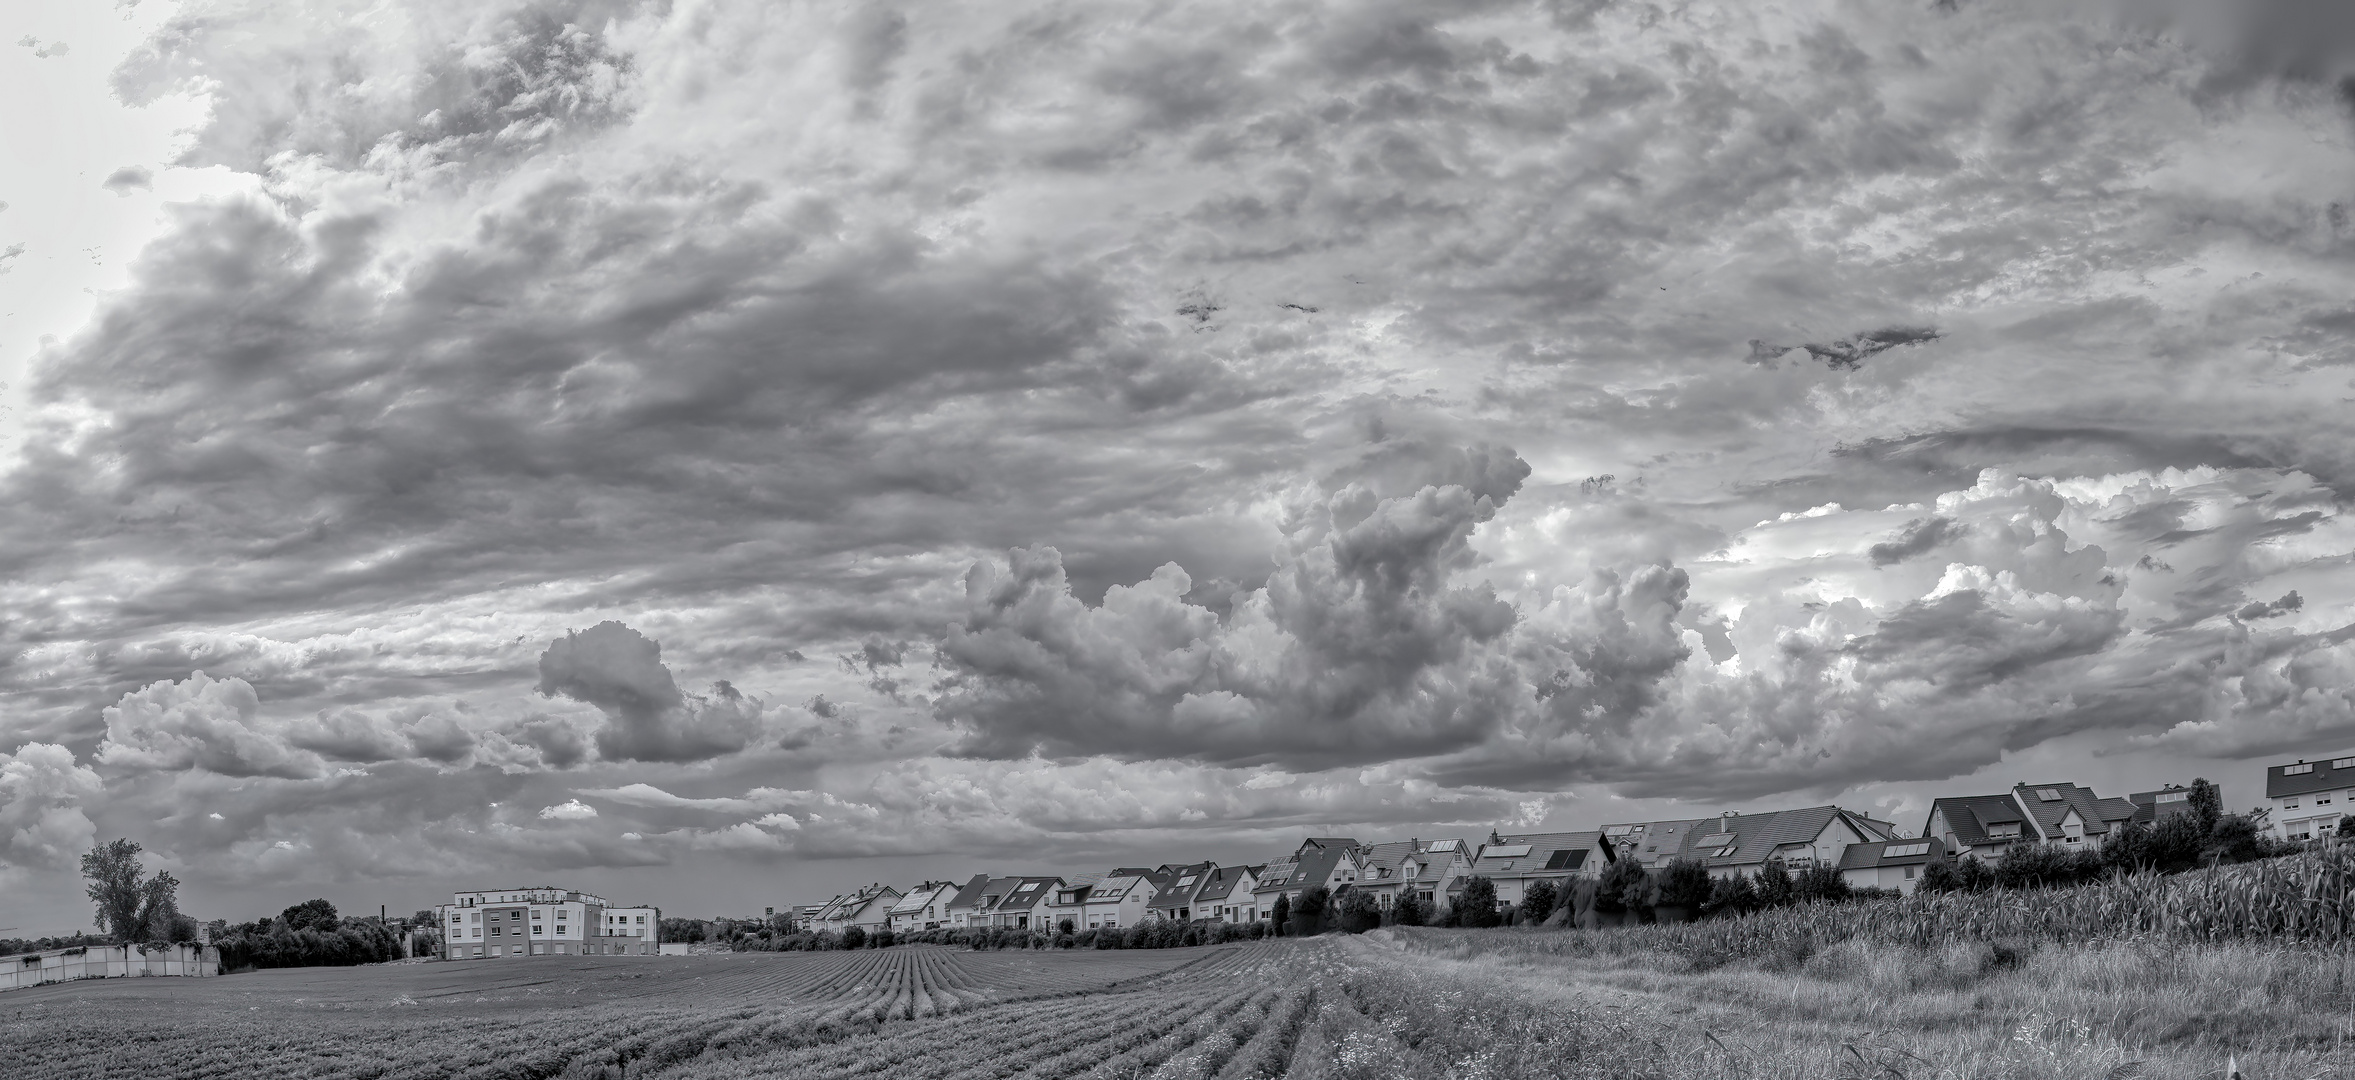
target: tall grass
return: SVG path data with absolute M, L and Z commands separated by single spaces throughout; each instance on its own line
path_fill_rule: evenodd
M 1666 951 L 1697 960 L 1789 955 L 1802 958 L 1833 943 L 1852 940 L 1932 951 L 1956 944 L 2086 944 L 2126 941 L 2214 944 L 2232 942 L 2302 943 L 2340 951 L 2355 946 L 2355 845 L 2345 844 L 2262 862 L 2165 875 L 2142 872 L 2066 888 L 1924 894 L 1843 904 L 1807 904 L 1694 923 L 1575 933 L 1534 932 L 1537 937 L 1555 939 L 1515 947 L 1574 954 Z

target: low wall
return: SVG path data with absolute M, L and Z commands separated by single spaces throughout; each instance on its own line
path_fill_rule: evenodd
M 0 991 L 78 979 L 158 976 L 207 977 L 219 974 L 219 954 L 214 948 L 189 944 L 168 945 L 124 945 L 79 947 L 11 957 L 0 957 Z

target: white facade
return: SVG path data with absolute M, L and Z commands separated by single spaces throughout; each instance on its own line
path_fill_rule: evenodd
M 437 908 L 444 939 L 444 959 L 487 959 L 542 955 L 579 955 L 656 954 L 661 913 L 654 907 L 613 907 L 602 897 L 573 890 L 539 887 L 535 888 L 481 890 L 454 894 L 453 902 Z
M 2336 835 L 2339 821 L 2355 810 L 2355 755 L 2268 767 L 2267 775 L 2269 817 L 2266 829 L 2278 840 L 2315 840 Z

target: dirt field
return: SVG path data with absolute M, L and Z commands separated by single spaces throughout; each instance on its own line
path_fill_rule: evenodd
M 2355 1008 L 2348 956 L 2301 947 L 2108 945 L 2039 948 L 2013 961 L 1965 948 L 1928 953 L 1848 943 L 1791 964 L 1765 959 L 1696 968 L 1665 954 L 1564 955 L 1561 931 L 1405 931 L 1152 952 L 969 952 L 931 945 L 844 953 L 582 958 L 261 972 L 206 980 L 145 979 L 59 984 L 0 997 L 0 1077 L 307 1077 L 633 1080 L 857 1080 L 1334 1080 L 1608 1078 L 1612 1080 L 2212 1078 L 2236 1064 L 2246 1079 L 2355 1077 Z

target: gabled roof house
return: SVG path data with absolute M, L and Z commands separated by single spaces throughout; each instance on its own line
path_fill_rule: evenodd
M 1007 879 L 1011 886 L 985 914 L 989 926 L 1021 929 L 1046 925 L 1047 907 L 1055 887 L 1064 883 L 1059 876 L 1027 876 Z
M 1251 922 L 1257 919 L 1253 897 L 1259 867 L 1246 866 L 1214 867 L 1205 876 L 1194 895 L 1191 906 L 1191 919 L 1227 922 Z
M 978 874 L 959 889 L 947 906 L 950 927 L 988 926 L 987 913 L 1012 886 L 1015 879 Z
M 1358 854 L 1361 845 L 1352 838 L 1312 837 L 1304 841 L 1292 855 L 1269 861 L 1254 891 L 1253 901 L 1263 919 L 1271 916 L 1278 896 L 1296 902 L 1306 889 L 1320 885 L 1332 891 L 1356 883 L 1362 877 Z
M 1522 834 L 1507 836 L 1492 832 L 1488 842 L 1479 848 L 1466 873 L 1488 877 L 1495 887 L 1499 905 L 1519 904 L 1527 897 L 1529 889 L 1540 881 L 1551 881 L 1558 891 L 1572 876 L 1597 874 L 1609 857 L 1600 831 Z
M 887 926 L 889 910 L 903 895 L 895 888 L 875 883 L 851 893 L 838 896 L 821 910 L 816 921 L 818 929 L 841 931 L 855 926 L 870 932 Z
M 1146 906 L 1148 916 L 1157 919 L 1184 922 L 1192 918 L 1194 896 L 1216 867 L 1213 863 L 1203 862 L 1178 866 L 1167 866 L 1161 869 L 1173 875 L 1168 882 Z
M 1837 868 L 1851 887 L 1889 888 L 1909 896 L 1918 888 L 1921 877 L 1929 865 L 1947 860 L 1947 853 L 1943 842 L 1936 837 L 1883 839 L 1850 844 L 1841 857 Z
M 954 898 L 957 888 L 954 883 L 943 881 L 927 881 L 912 889 L 891 906 L 887 913 L 887 923 L 894 931 L 935 929 L 946 924 L 947 901 Z
M 1134 926 L 1146 920 L 1146 906 L 1158 895 L 1163 884 L 1172 879 L 1164 871 L 1142 867 L 1119 867 L 1105 874 L 1089 891 L 1083 901 L 1084 929 Z
M 1700 860 L 1715 878 L 1754 874 L 1771 861 L 1779 861 L 1792 871 L 1815 866 L 1837 867 L 1849 845 L 1897 838 L 1894 825 L 1832 805 L 1751 814 L 1726 813 L 1688 829 L 1675 857 Z
M 1669 819 L 1656 821 L 1608 824 L 1601 829 L 1600 845 L 1607 862 L 1631 859 L 1648 869 L 1662 866 L 1676 858 L 1685 850 L 1687 840 L 1706 826 L 1716 825 L 1715 819 Z
M 2097 848 L 2117 829 L 2137 816 L 2137 806 L 2129 799 L 2101 798 L 2089 789 L 2066 783 L 2021 784 L 2004 794 L 1939 798 L 1934 801 L 1922 834 L 1941 840 L 1956 857 L 1970 856 L 1989 862 L 1999 858 L 2015 844 L 2043 842 Z

